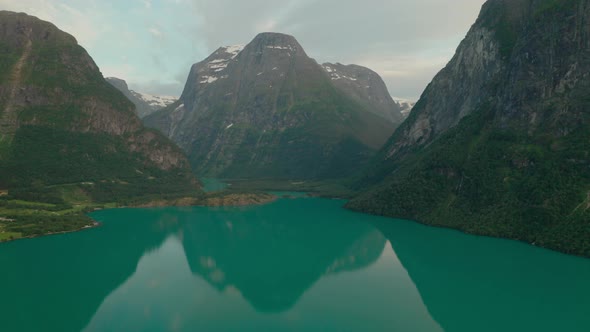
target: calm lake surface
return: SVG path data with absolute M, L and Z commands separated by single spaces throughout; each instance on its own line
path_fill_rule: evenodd
M 568 256 L 511 241 L 470 236 L 449 230 L 431 228 L 414 223 L 358 214 L 342 209 L 343 201 L 312 198 L 280 199 L 271 205 L 242 208 L 199 208 L 123 209 L 100 211 L 93 214 L 104 226 L 83 232 L 0 244 L 0 331 L 18 331 L 304 331 L 577 331 L 590 331 L 590 260 Z

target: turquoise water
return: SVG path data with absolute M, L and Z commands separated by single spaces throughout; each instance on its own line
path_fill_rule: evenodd
M 471 236 L 448 230 L 431 228 L 414 223 L 358 214 L 342 209 L 343 201 L 314 198 L 290 198 L 264 206 L 240 208 L 200 208 L 123 209 L 99 211 L 92 215 L 104 226 L 82 232 L 0 244 L 0 319 L 0 331 L 338 331 L 590 331 L 590 260 L 568 256 L 511 241 Z

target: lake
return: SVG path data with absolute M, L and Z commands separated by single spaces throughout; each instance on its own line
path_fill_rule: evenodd
M 432 331 L 590 331 L 590 260 L 569 256 L 511 241 L 466 235 L 455 231 L 428 227 L 416 223 L 359 214 L 342 209 L 344 201 L 315 198 L 282 198 L 269 205 L 240 208 L 204 208 L 115 209 L 95 212 L 91 215 L 104 225 L 82 232 L 0 244 L 0 322 L 2 331 L 88 331 Z

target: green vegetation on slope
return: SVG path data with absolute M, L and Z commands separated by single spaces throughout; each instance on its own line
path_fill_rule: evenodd
M 237 123 L 227 130 L 222 124 L 227 121 L 228 105 L 219 104 L 209 116 L 201 118 L 199 122 L 205 124 L 207 136 L 196 140 L 189 152 L 189 158 L 197 174 L 226 178 L 273 179 L 279 180 L 292 179 L 329 179 L 342 178 L 363 167 L 394 129 L 392 124 L 362 109 L 357 103 L 342 95 L 330 86 L 326 85 L 319 90 L 310 94 L 326 94 L 321 99 L 304 99 L 285 108 L 279 108 L 275 115 L 260 115 L 271 118 L 282 118 L 286 122 L 295 122 L 299 125 L 273 130 L 265 130 L 250 124 Z M 227 147 L 215 149 L 217 139 L 221 139 Z M 240 143 L 235 146 L 228 144 L 235 141 Z
M 137 188 L 136 192 L 146 194 L 164 192 L 176 186 L 182 189 L 188 189 L 190 184 L 186 182 L 184 174 L 179 175 L 162 170 L 148 163 L 142 155 L 130 151 L 126 143 L 120 138 L 105 134 L 78 133 L 69 131 L 37 126 L 22 126 L 17 132 L 11 146 L 11 154 L 0 163 L 3 167 L 0 173 L 0 182 L 11 188 L 17 188 L 28 187 L 34 184 L 51 185 L 84 182 L 106 183 L 111 182 L 126 183 Z M 119 196 L 126 196 L 123 192 Z
M 23 14 L 0 11 L 3 27 L 0 31 L 0 108 L 5 114 L 0 113 L 4 132 L 0 132 L 0 239 L 5 240 L 80 229 L 93 223 L 84 214 L 94 208 L 143 204 L 155 199 L 169 199 L 187 196 L 199 196 L 200 192 L 180 149 L 156 132 L 143 128 L 133 111 L 133 104 L 105 80 L 92 59 L 73 37 L 61 31 L 51 24 Z
M 590 256 L 590 112 L 590 82 L 585 74 L 589 67 L 586 21 L 590 16 L 586 1 L 522 0 L 489 0 L 484 6 L 478 20 L 456 52 L 467 58 L 455 57 L 433 81 L 406 121 L 385 146 L 372 168 L 357 181 L 355 188 L 367 191 L 349 203 L 350 208 L 373 213 L 416 220 L 431 225 L 456 228 L 471 233 L 516 239 L 568 253 Z M 488 41 L 484 48 L 499 46 L 499 52 L 479 53 L 485 40 L 479 33 L 485 27 L 495 34 L 495 41 Z
M 590 127 L 581 127 L 560 139 L 553 139 L 548 135 L 531 136 L 512 130 L 502 130 L 491 125 L 491 112 L 483 110 L 463 119 L 459 125 L 446 133 L 425 150 L 415 152 L 414 156 L 392 167 L 398 170 L 375 190 L 367 193 L 349 203 L 350 208 L 378 214 L 413 219 L 432 225 L 457 228 L 469 233 L 512 238 L 574 254 L 590 256 L 590 176 L 587 144 L 590 140 Z
M 187 196 L 198 196 L 199 194 L 184 173 L 166 172 L 141 161 L 145 158 L 138 154 L 131 153 L 121 140 L 105 134 L 78 133 L 50 128 L 33 126 L 22 126 L 17 132 L 11 145 L 9 157 L 0 161 L 0 180 L 1 188 L 8 188 L 8 195 L 0 196 L 0 219 L 0 234 L 4 234 L 3 240 L 76 230 L 93 224 L 85 213 L 97 208 L 143 204 L 155 199 L 168 199 Z
M 205 177 L 286 181 L 317 180 L 343 178 L 364 167 L 393 131 L 397 125 L 371 112 L 348 93 L 336 87 L 328 74 L 314 60 L 310 59 L 292 36 L 270 33 L 261 33 L 219 72 L 210 72 L 210 64 L 225 60 L 218 52 L 193 67 L 181 98 L 176 104 L 143 119 L 145 123 L 166 133 L 186 151 L 196 174 Z M 205 74 L 223 78 L 204 85 Z M 281 44 L 280 51 L 275 50 Z

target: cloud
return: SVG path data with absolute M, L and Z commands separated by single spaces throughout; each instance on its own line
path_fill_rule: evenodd
M 95 0 L 0 0 L 0 8 L 26 12 L 52 22 L 62 29 L 74 35 L 89 52 L 104 71 L 112 71 L 127 75 L 124 79 L 152 88 L 158 86 L 153 82 L 162 82 L 161 86 L 168 89 L 178 76 L 186 76 L 192 63 L 200 61 L 220 46 L 247 43 L 259 32 L 268 31 L 282 32 L 294 35 L 303 46 L 308 54 L 321 62 L 355 63 L 369 67 L 383 76 L 392 94 L 409 98 L 417 98 L 432 78 L 452 56 L 458 44 L 474 21 L 484 0 L 374 0 L 352 1 L 330 0 L 165 0 L 105 1 Z M 130 60 L 124 65 L 119 55 L 125 55 Z M 182 90 L 180 83 L 177 94 Z
M 458 44 L 474 21 L 484 0 L 374 0 L 352 1 L 330 0 L 255 0 L 240 2 L 233 0 L 192 0 L 194 13 L 202 19 L 202 25 L 197 33 L 205 42 L 210 52 L 222 45 L 247 42 L 260 32 L 265 31 L 285 32 L 294 35 L 304 47 L 309 55 L 321 62 L 355 63 L 367 66 L 383 75 L 392 93 L 416 99 L 427 84 L 452 56 Z M 401 84 L 398 80 L 406 80 L 409 84 Z M 247 16 L 243 13 L 256 13 Z

